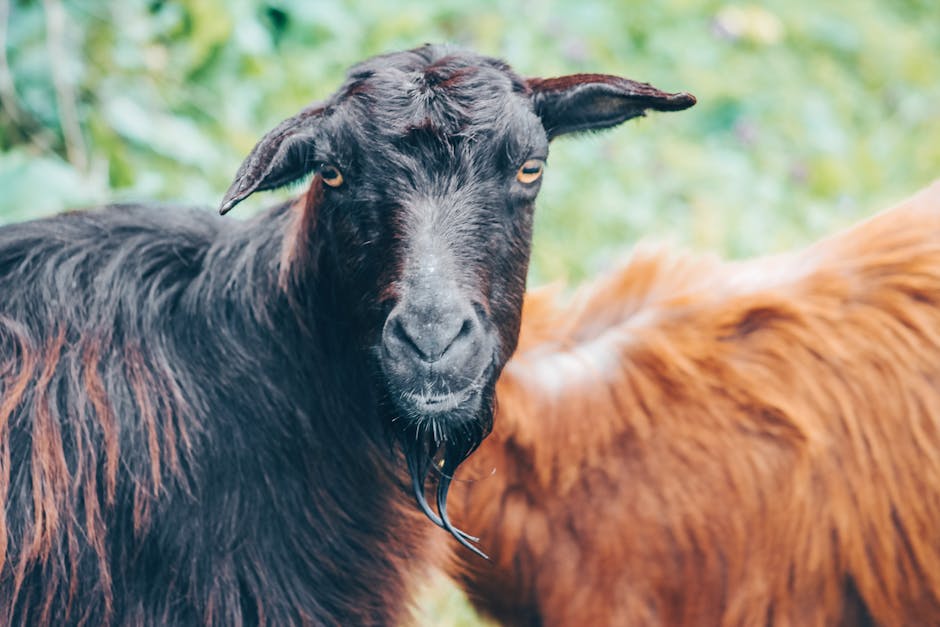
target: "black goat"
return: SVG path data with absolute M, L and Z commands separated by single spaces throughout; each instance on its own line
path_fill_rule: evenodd
M 446 515 L 447 478 L 438 482 L 438 516 L 425 502 L 424 486 L 433 459 L 448 477 L 490 430 L 494 382 L 516 344 L 530 241 L 532 208 L 550 139 L 566 132 L 608 127 L 652 109 L 678 110 L 695 102 L 688 94 L 671 95 L 625 79 L 594 75 L 525 81 L 500 61 L 445 48 L 431 46 L 372 59 L 354 67 L 337 94 L 287 120 L 265 136 L 246 160 L 222 204 L 223 213 L 255 191 L 274 188 L 316 172 L 306 195 L 248 222 L 228 222 L 205 213 L 136 206 L 75 213 L 0 229 L 0 476 L 0 624 L 392 624 L 403 615 L 409 574 L 427 557 L 426 527 L 404 497 L 411 488 L 429 517 L 462 540 Z M 401 443 L 412 481 L 406 481 L 396 442 Z

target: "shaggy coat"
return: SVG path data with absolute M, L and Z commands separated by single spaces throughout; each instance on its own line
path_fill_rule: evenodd
M 300 325 L 336 313 L 322 298 L 311 321 L 291 316 L 288 295 L 277 288 L 276 260 L 295 207 L 284 206 L 248 223 L 212 218 L 205 212 L 162 211 L 154 207 L 126 207 L 70 214 L 0 230 L 0 384 L 0 498 L 8 507 L 0 522 L 0 624 L 234 625 L 266 621 L 273 624 L 328 623 L 341 616 L 357 624 L 383 624 L 401 610 L 389 599 L 404 598 L 409 574 L 424 559 L 425 527 L 403 500 L 399 464 L 383 437 L 387 427 L 374 407 L 375 390 L 365 361 L 346 358 L 354 329 L 320 325 L 312 338 Z M 288 350 L 304 337 L 305 351 Z
M 449 568 L 480 610 L 509 626 L 709 626 L 940 625 L 940 182 L 900 205 L 799 253 L 733 264 L 641 247 L 625 267 L 579 292 L 570 305 L 560 305 L 552 290 L 536 293 L 526 301 L 519 349 L 498 383 L 496 430 L 458 475 L 451 503 L 455 522 L 479 534 L 490 563 L 459 552 Z

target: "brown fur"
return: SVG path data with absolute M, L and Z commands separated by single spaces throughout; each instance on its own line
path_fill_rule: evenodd
M 27 528 L 16 531 L 24 541 L 12 566 L 14 597 L 20 592 L 27 570 L 37 563 L 49 566 L 38 624 L 50 624 L 55 591 L 67 587 L 68 607 L 78 613 L 77 624 L 85 624 L 81 607 L 73 607 L 81 558 L 79 546 L 86 540 L 94 550 L 100 587 L 110 616 L 112 577 L 106 557 L 104 511 L 114 503 L 119 459 L 117 424 L 99 372 L 101 341 L 84 339 L 79 347 L 69 347 L 64 330 L 53 334 L 44 347 L 36 347 L 27 329 L 9 319 L 0 319 L 0 332 L 11 334 L 17 349 L 0 363 L 0 388 L 3 392 L 0 408 L 0 502 L 6 502 L 11 481 L 9 422 L 14 410 L 32 394 L 36 407 L 31 439 L 32 509 Z M 180 472 L 179 447 L 173 421 L 167 420 L 158 434 L 157 414 L 173 417 L 172 395 L 178 407 L 184 406 L 168 372 L 159 381 L 147 367 L 148 357 L 138 348 L 127 347 L 124 356 L 133 396 L 145 429 L 151 485 L 143 482 L 134 487 L 134 530 L 141 533 L 147 525 L 154 498 L 162 487 L 161 463 L 175 474 Z M 73 408 L 80 415 L 94 415 L 105 446 L 98 452 L 84 419 L 70 424 L 71 435 L 62 430 L 65 423 L 54 401 L 53 376 L 67 354 L 72 368 L 80 370 L 88 398 Z M 6 516 L 0 516 L 0 567 L 10 557 Z M 98 491 L 97 455 L 104 456 L 104 491 Z M 71 437 L 75 460 L 67 462 L 65 437 Z M 68 561 L 70 572 L 57 571 L 50 566 L 57 561 Z M 181 422 L 176 423 L 185 451 L 189 440 Z M 77 510 L 82 516 L 69 515 Z
M 299 273 L 304 271 L 311 272 L 315 270 L 315 246 L 311 236 L 315 232 L 317 220 L 317 208 L 322 204 L 324 191 L 323 179 L 316 176 L 304 194 L 291 205 L 292 223 L 284 239 L 280 258 L 278 280 L 279 287 L 287 294 L 291 294 L 290 284 L 300 280 Z
M 557 290 L 537 292 L 526 301 L 519 351 L 499 381 L 496 429 L 459 475 L 452 494 L 454 519 L 462 528 L 479 535 L 491 562 L 460 551 L 449 567 L 479 609 L 509 625 L 711 626 L 940 625 L 940 182 L 901 205 L 799 253 L 733 264 L 642 247 L 625 267 L 579 292 L 569 305 L 558 305 Z

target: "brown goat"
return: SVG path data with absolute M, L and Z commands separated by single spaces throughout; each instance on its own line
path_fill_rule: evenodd
M 479 533 L 488 562 L 461 550 L 447 567 L 482 612 L 508 625 L 687 626 L 940 625 L 940 181 L 899 206 L 801 252 L 735 264 L 648 248 L 638 250 L 626 267 L 582 290 L 568 306 L 558 306 L 557 289 L 538 292 L 526 301 L 519 349 L 499 381 L 496 429 L 457 478 L 451 512 L 462 528 Z

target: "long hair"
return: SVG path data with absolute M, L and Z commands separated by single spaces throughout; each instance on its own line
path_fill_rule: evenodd
M 321 321 L 339 316 L 330 297 L 309 274 L 297 274 L 284 286 L 277 269 L 296 239 L 289 236 L 305 203 L 281 206 L 247 223 L 207 218 L 205 212 L 162 211 L 159 207 L 120 207 L 11 226 L 0 231 L 0 494 L 6 513 L 0 520 L 0 624 L 172 624 L 319 623 L 340 616 L 360 624 L 386 624 L 400 615 L 411 575 L 420 571 L 426 526 L 407 503 L 401 461 L 388 442 L 385 421 L 378 416 L 365 358 L 356 356 L 355 330 Z

